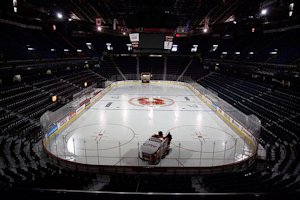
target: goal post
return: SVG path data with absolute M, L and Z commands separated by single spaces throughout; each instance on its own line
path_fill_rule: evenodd
M 149 72 L 143 72 L 142 71 L 141 76 L 142 83 L 150 83 L 151 75 L 151 73 Z

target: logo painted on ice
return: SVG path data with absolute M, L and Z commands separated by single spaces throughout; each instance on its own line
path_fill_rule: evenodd
M 149 99 L 151 98 L 139 98 L 138 100 L 139 104 L 144 105 L 164 105 L 165 103 L 166 102 L 162 99 L 158 98 Z
M 153 98 L 143 97 L 136 97 L 138 98 L 133 98 L 129 100 L 129 103 L 133 105 L 140 106 L 149 106 L 151 107 L 156 106 L 160 107 L 161 106 L 169 106 L 174 104 L 174 100 L 167 98 L 157 97 Z

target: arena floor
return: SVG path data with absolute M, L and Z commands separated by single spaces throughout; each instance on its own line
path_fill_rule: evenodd
M 148 162 L 141 160 L 138 155 L 140 147 L 151 135 L 161 131 L 165 134 L 169 131 L 173 137 L 170 147 L 171 151 L 157 166 L 163 166 L 202 167 L 217 166 L 234 163 L 247 158 L 252 155 L 249 144 L 236 133 L 223 121 L 203 102 L 190 89 L 185 86 L 151 82 L 150 84 L 144 84 L 140 83 L 115 87 L 111 90 L 63 130 L 52 139 L 47 146 L 51 153 L 60 158 L 79 163 L 87 164 L 102 165 L 147 166 Z

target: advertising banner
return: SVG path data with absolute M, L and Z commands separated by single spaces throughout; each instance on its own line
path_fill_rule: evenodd
M 62 127 L 64 124 L 68 122 L 69 118 L 68 116 L 66 117 L 57 124 L 58 128 Z
M 76 109 L 76 114 L 80 113 L 85 107 L 85 105 L 82 105 L 82 106 Z
M 57 125 L 53 125 L 47 134 L 47 137 L 50 137 L 57 129 L 58 131 L 58 129 Z

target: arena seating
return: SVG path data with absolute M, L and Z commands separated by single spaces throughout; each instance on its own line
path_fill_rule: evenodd
M 267 63 L 286 64 L 295 64 L 297 59 L 299 59 L 299 40 L 296 35 L 298 35 L 298 30 L 292 31 L 263 34 L 259 33 L 248 34 L 238 37 L 230 37 L 228 38 L 224 36 L 223 38 L 215 39 L 214 41 L 210 41 L 211 46 L 202 47 L 204 55 L 209 58 L 214 59 L 219 59 L 236 61 L 251 62 Z M 213 45 L 218 45 L 217 51 L 210 51 Z M 201 42 L 207 44 L 209 43 L 203 38 Z M 224 51 L 227 54 L 223 54 Z M 277 52 L 273 53 L 270 52 Z
M 136 57 L 128 56 L 118 56 L 114 57 L 114 59 L 116 63 L 120 69 L 122 71 L 126 71 L 127 74 L 134 74 L 138 73 L 136 71 L 137 59 Z
M 102 56 L 102 60 L 100 66 L 100 68 L 95 68 L 95 70 L 93 70 L 107 79 L 111 78 L 112 75 L 120 74 L 119 73 L 116 68 L 114 61 L 112 60 L 113 58 L 109 56 Z
M 163 74 L 164 64 L 164 58 L 160 57 L 148 57 L 142 56 L 140 57 L 139 58 L 140 62 L 139 63 L 140 71 L 143 72 L 149 72 L 153 74 Z
M 242 111 L 247 114 L 253 113 L 259 117 L 262 123 L 260 142 L 267 150 L 267 158 L 271 160 L 268 170 L 261 171 L 264 175 L 256 172 L 242 173 L 236 178 L 232 178 L 237 174 L 219 175 L 206 177 L 205 180 L 209 187 L 217 192 L 223 192 L 234 191 L 238 192 L 259 191 L 287 191 L 290 189 L 285 185 L 297 185 L 299 181 L 298 169 L 299 163 L 299 129 L 300 131 L 299 121 L 299 96 L 289 94 L 282 89 L 276 89 L 271 85 L 267 86 L 252 82 L 248 80 L 235 78 L 217 73 L 214 73 L 201 80 L 199 83 L 208 88 L 218 93 L 219 96 Z
M 103 42 L 99 41 L 96 36 L 89 38 L 82 39 L 71 35 L 65 31 L 61 30 L 52 31 L 52 28 L 43 28 L 39 27 L 34 29 L 21 27 L 10 25 L 1 24 L 0 43 L 1 42 L 0 53 L 5 61 L 10 60 L 29 60 L 52 59 L 91 56 L 89 57 L 99 56 L 99 52 L 103 52 Z M 90 49 L 85 43 L 91 43 Z
M 100 68 L 94 68 L 93 70 L 99 74 L 109 79 L 110 79 L 112 75 L 120 75 L 119 70 L 124 74 L 137 74 L 137 63 L 139 63 L 139 72 L 149 72 L 152 74 L 164 74 L 164 62 L 166 62 L 166 75 L 180 75 L 183 73 L 184 76 L 191 76 L 195 80 L 196 80 L 208 74 L 210 70 L 204 69 L 201 57 L 199 56 L 164 55 L 163 57 L 136 56 L 138 57 L 128 54 L 123 55 L 121 54 L 104 54 L 102 62 Z
M 89 86 L 93 83 L 95 83 L 100 82 L 104 80 L 103 78 L 98 76 L 94 73 L 91 71 L 83 71 L 79 73 L 78 72 L 68 73 L 65 75 L 62 74 L 62 75 L 58 77 L 63 80 L 65 82 L 75 87 L 80 89 L 81 88 L 87 87 L 83 85 L 85 84 L 83 83 L 87 83 L 87 86 Z
M 106 191 L 112 191 L 135 192 L 146 192 L 150 191 L 155 192 L 160 192 L 173 193 L 179 191 L 183 192 L 190 193 L 196 192 L 192 185 L 191 178 L 188 176 L 181 176 L 151 175 L 111 175 L 109 184 L 105 185 L 101 190 Z
M 1 168 L 0 172 L 1 188 L 6 189 L 18 187 L 62 188 L 73 189 L 85 189 L 96 180 L 95 174 L 64 170 L 46 161 L 40 153 L 40 144 L 41 132 L 38 121 L 41 114 L 47 110 L 55 110 L 64 104 L 60 102 L 52 103 L 50 97 L 54 94 L 71 99 L 73 93 L 82 90 L 82 83 L 86 80 L 93 82 L 105 81 L 104 77 L 90 70 L 73 70 L 50 75 L 29 76 L 24 78 L 24 82 L 7 87 L 1 89 L 0 109 L 1 135 L 1 148 L 5 150 L 0 155 Z M 218 93 L 219 96 L 247 114 L 255 113 L 262 120 L 262 131 L 259 141 L 265 148 L 267 152 L 267 160 L 259 162 L 249 170 L 236 173 L 212 175 L 197 177 L 203 180 L 202 184 L 206 191 L 213 192 L 251 192 L 292 191 L 298 188 L 300 180 L 299 139 L 299 96 L 297 92 L 274 87 L 267 84 L 217 73 L 211 73 L 198 80 L 200 84 Z M 122 175 L 112 175 L 108 184 L 100 190 L 125 191 L 147 191 L 165 191 L 174 192 L 178 190 L 182 192 L 196 192 L 191 176 L 179 177 L 176 185 L 172 185 L 173 178 L 166 176 L 163 183 L 157 183 L 158 177 L 150 176 Z M 106 64 L 110 71 L 105 75 L 113 74 L 114 66 Z M 120 68 L 123 59 L 114 58 Z M 188 73 L 190 74 L 200 65 L 195 64 Z M 128 62 L 132 64 L 134 60 L 130 58 Z
M 299 47 L 298 30 L 290 30 L 292 31 L 263 34 L 259 33 L 247 34 L 237 37 L 232 36 L 228 37 L 206 38 L 184 39 L 177 41 L 180 51 L 178 55 L 190 54 L 191 44 L 199 44 L 198 51 L 202 57 L 209 59 L 218 59 L 236 61 L 283 64 L 296 64 L 299 60 Z M 1 41 L 0 54 L 2 60 L 22 60 L 35 59 L 33 60 L 79 57 L 99 57 L 102 53 L 106 51 L 104 42 L 98 39 L 96 34 L 86 37 L 82 37 L 71 34 L 62 29 L 54 31 L 50 28 L 36 29 L 23 28 L 10 25 L 1 24 L 0 43 Z M 117 42 L 112 38 L 108 38 L 113 42 L 114 50 L 110 53 L 116 53 L 121 54 L 125 52 L 128 54 L 134 54 L 126 49 L 127 39 L 119 37 Z M 214 51 L 211 50 L 213 45 L 218 45 L 218 48 Z M 170 73 L 173 74 L 175 73 L 170 67 Z M 141 66 L 143 66 L 143 59 L 141 59 Z M 158 62 L 158 65 L 163 65 L 162 62 Z M 155 67 L 152 69 L 156 70 L 159 68 Z M 226 55 L 221 53 L 226 51 Z M 276 54 L 270 53 L 275 51 Z M 153 60 L 160 60 L 158 59 L 150 59 Z M 150 70 L 146 68 L 144 70 Z
M 46 161 L 45 163 L 41 149 L 41 143 L 42 134 L 40 128 L 39 119 L 42 114 L 48 110 L 55 111 L 67 102 L 51 102 L 51 96 L 55 95 L 71 100 L 73 94 L 84 89 L 83 81 L 87 81 L 90 85 L 94 83 L 99 83 L 105 79 L 91 70 L 79 70 L 65 73 L 58 75 L 39 75 L 25 76 L 23 82 L 7 87 L 1 88 L 0 92 L 1 96 L 0 101 L 0 125 L 1 129 L 0 140 L 1 151 L 0 158 L 0 190 L 6 190 L 15 187 L 21 187 L 64 188 L 68 185 L 69 189 L 85 189 L 92 181 L 95 177 L 95 174 L 75 172 L 62 169 Z

